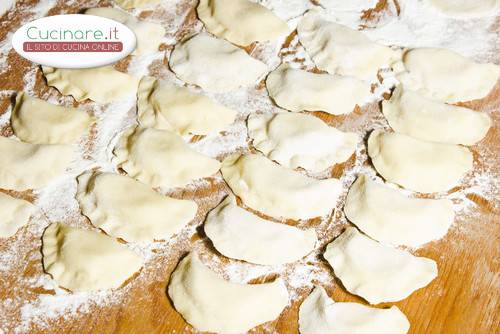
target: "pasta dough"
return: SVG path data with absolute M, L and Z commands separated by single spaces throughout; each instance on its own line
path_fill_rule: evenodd
M 139 8 L 149 8 L 160 3 L 161 0 L 114 0 L 119 6 L 126 9 Z
M 24 200 L 15 198 L 1 192 L 0 193 L 0 238 L 8 238 L 14 235 L 18 229 L 27 224 L 30 217 L 35 210 L 35 206 Z
M 324 256 L 332 267 L 344 286 L 349 292 L 361 296 L 371 304 L 377 304 L 383 302 L 395 302 L 407 298 L 412 292 L 429 284 L 437 275 L 437 265 L 433 260 L 422 257 L 416 257 L 405 251 L 383 245 L 361 234 L 354 227 L 348 227 L 343 233 L 327 246 Z
M 470 109 L 446 104 L 423 97 L 414 92 L 405 90 L 400 86 L 394 90 L 390 100 L 382 102 L 382 110 L 391 127 L 397 132 L 411 136 L 415 138 L 424 140 L 454 144 L 472 145 L 482 139 L 488 131 L 491 125 L 491 120 L 488 114 L 474 111 Z
M 439 100 L 444 102 L 453 103 L 483 98 L 487 95 L 495 85 L 500 75 L 500 66 L 493 64 L 479 64 L 450 50 L 435 48 L 418 48 L 407 51 L 404 55 L 403 61 L 406 71 L 396 75 L 405 88 L 416 92 L 429 98 Z
M 500 0 L 427 0 L 427 3 L 439 11 L 448 16 L 456 18 L 469 18 L 485 16 L 494 14 L 498 10 L 500 6 Z
M 321 286 L 316 286 L 310 295 L 304 300 L 299 309 L 299 328 L 301 334 L 374 334 L 378 333 L 391 334 L 405 334 L 408 332 L 410 325 L 405 315 L 395 306 L 385 309 L 372 308 L 358 303 L 346 302 L 335 302 L 329 298 L 325 290 Z
M 137 79 L 125 73 L 116 70 L 111 66 L 82 69 L 59 69 L 43 66 L 42 69 L 48 85 L 56 88 L 62 95 L 72 95 L 76 101 L 81 101 L 89 99 L 99 103 L 109 103 L 132 95 L 136 92 L 138 83 Z
M 282 280 L 278 279 L 271 283 L 246 285 L 229 282 L 221 278 L 202 264 L 195 253 L 191 253 L 182 259 L 171 276 L 168 288 L 168 293 L 173 302 L 175 308 L 183 317 L 189 323 L 200 331 L 216 332 L 222 334 L 232 334 L 243 333 L 260 324 L 273 320 L 279 316 L 288 303 L 288 293 Z
M 193 37 L 188 40 L 176 45 L 171 55 L 169 63 L 171 68 L 180 79 L 188 83 L 197 85 L 209 92 L 217 92 L 221 93 L 235 90 L 241 87 L 251 86 L 257 83 L 264 75 L 268 71 L 267 65 L 256 59 L 250 56 L 243 50 L 223 40 L 212 37 L 205 33 L 201 33 Z
M 293 69 L 289 65 L 283 64 L 269 74 L 266 80 L 266 85 L 270 96 L 279 106 L 292 111 L 324 111 L 333 115 L 346 114 L 352 112 L 356 105 L 362 106 L 370 99 L 370 87 L 369 83 L 350 77 L 326 74 L 317 74 L 298 69 Z
M 471 152 L 466 148 L 454 145 L 423 141 L 404 135 L 396 133 L 385 133 L 380 130 L 374 130 L 368 140 L 368 153 L 376 169 L 386 180 L 400 185 L 411 190 L 426 193 L 446 191 L 457 185 L 464 174 L 473 168 L 473 157 Z
M 59 285 L 72 291 L 87 291 L 118 288 L 129 278 L 142 267 L 142 259 L 124 245 L 101 233 L 67 226 L 60 223 L 53 223 L 43 233 L 43 244 L 42 248 L 44 269 L 56 280 Z
M 298 25 L 297 30 L 300 41 L 318 68 L 333 74 L 337 73 L 343 75 L 352 76 L 362 80 L 373 81 L 376 77 L 379 69 L 391 67 L 392 63 L 400 58 L 399 53 L 390 48 L 376 43 L 372 41 L 362 33 L 339 24 L 325 20 L 317 11 L 310 11 L 304 15 Z
M 225 159 L 221 170 L 225 180 L 233 192 L 240 197 L 244 204 L 267 215 L 277 218 L 302 219 L 308 219 L 325 215 L 331 212 L 335 205 L 342 188 L 339 179 L 330 179 L 318 180 L 304 175 L 300 173 L 280 166 L 257 154 L 239 156 L 231 156 Z
M 248 45 L 255 41 L 262 42 L 286 36 L 290 30 L 287 24 L 265 7 L 257 3 L 246 0 L 200 0 L 197 9 L 198 16 L 205 25 L 206 29 L 214 35 L 226 39 L 231 42 L 238 45 Z
M 72 147 L 68 145 L 38 145 L 26 143 L 0 136 L 0 188 L 9 189 L 20 191 L 44 187 L 54 179 L 63 174 L 73 159 L 73 154 Z
M 138 127 L 125 131 L 114 151 L 118 165 L 130 176 L 144 183 L 149 184 L 154 187 L 177 187 L 184 186 L 193 180 L 214 175 L 220 168 L 220 162 L 197 152 L 192 149 L 183 141 L 181 137 L 169 131 Z
M 305 256 L 314 249 L 317 238 L 314 229 L 302 230 L 285 224 L 275 223 L 265 220 L 237 206 L 235 196 L 229 195 L 214 209 L 210 212 L 205 223 L 204 230 L 206 234 L 211 240 L 216 249 L 222 254 L 228 257 L 262 265 L 275 265 L 293 262 Z
M 182 135 L 192 134 L 203 135 L 221 131 L 235 120 L 236 115 L 235 111 L 218 104 L 214 102 L 209 98 L 203 95 L 192 93 L 188 88 L 161 83 L 153 77 L 143 77 L 139 85 L 138 94 L 138 119 L 140 124 L 144 127 L 150 127 L 169 130 L 176 132 Z
M 109 235 L 133 242 L 143 242 L 163 239 L 167 240 L 195 217 L 197 210 L 197 205 L 194 201 L 169 198 L 156 192 L 148 186 L 125 176 L 108 173 L 92 173 L 88 172 L 78 176 L 78 187 L 76 197 L 84 214 L 90 219 L 93 225 L 103 230 Z
M 132 55 L 140 55 L 149 54 L 157 51 L 161 43 L 166 32 L 164 28 L 159 24 L 136 19 L 135 17 L 121 10 L 109 7 L 102 7 L 100 8 L 91 8 L 86 10 L 85 14 L 108 18 L 123 24 L 132 30 L 136 36 L 137 43 L 135 49 L 132 53 Z
M 85 112 L 77 109 L 54 105 L 39 99 L 31 97 L 21 92 L 16 96 L 16 103 L 11 115 L 11 125 L 16 136 L 23 141 L 35 144 L 70 144 L 76 142 L 82 135 L 88 131 L 93 119 Z
M 454 219 L 454 214 L 452 202 L 446 199 L 431 199 L 409 198 L 402 194 L 397 190 L 376 183 L 364 175 L 360 175 L 349 190 L 344 209 L 347 218 L 369 236 L 383 243 L 416 247 L 433 240 L 443 237 L 447 232 Z
M 271 114 L 251 115 L 248 120 L 248 129 L 249 135 L 253 140 L 253 145 L 268 157 L 286 167 L 293 168 L 299 167 L 317 172 L 321 171 L 337 163 L 344 162 L 354 153 L 356 146 L 360 139 L 356 133 L 345 133 L 329 126 L 316 117 L 305 114 L 285 113 Z

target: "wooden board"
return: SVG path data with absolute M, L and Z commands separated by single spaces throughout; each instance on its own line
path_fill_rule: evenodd
M 36 321 L 26 323 L 26 304 L 35 303 L 42 296 L 54 295 L 56 291 L 33 283 L 43 275 L 40 250 L 41 229 L 24 227 L 12 238 L 0 241 L 0 260 L 9 261 L 7 254 L 13 254 L 7 270 L 0 273 L 0 332 L 11 333 L 16 328 L 32 333 L 189 333 L 193 330 L 174 309 L 165 292 L 169 277 L 181 257 L 194 248 L 203 252 L 204 262 L 228 278 L 228 267 L 245 266 L 242 262 L 228 260 L 216 253 L 200 227 L 207 212 L 216 205 L 229 190 L 219 177 L 208 179 L 205 183 L 174 192 L 174 197 L 195 199 L 200 207 L 196 220 L 172 242 L 159 244 L 149 253 L 153 254 L 142 271 L 122 288 L 101 298 L 94 296 L 94 302 L 85 303 L 78 309 L 54 317 L 49 306 L 45 316 L 42 309 Z M 500 230 L 498 220 L 499 210 L 498 199 L 499 131 L 500 84 L 484 99 L 464 104 L 477 110 L 488 110 L 494 121 L 494 125 L 484 140 L 471 148 L 475 158 L 475 170 L 467 175 L 462 186 L 449 191 L 458 208 L 456 221 L 445 238 L 428 244 L 412 253 L 434 259 L 438 262 L 439 276 L 430 285 L 417 291 L 401 302 L 379 306 L 397 305 L 407 316 L 411 322 L 410 334 L 495 333 L 500 327 L 499 307 L 498 303 L 500 287 L 498 258 Z M 300 303 L 311 290 L 310 280 L 302 288 L 299 283 L 308 281 L 308 274 L 314 283 L 322 284 L 336 301 L 366 302 L 348 293 L 320 255 L 326 244 L 336 237 L 347 223 L 341 210 L 342 201 L 330 218 L 299 223 L 317 229 L 321 242 L 312 263 L 292 264 L 251 281 L 255 283 L 273 279 L 276 273 L 282 275 L 294 293 L 293 301 L 277 320 L 255 328 L 252 333 L 297 333 L 297 314 Z M 0 95 L 0 112 L 6 112 L 12 103 L 12 94 L 27 87 L 22 77 L 29 71 L 37 71 L 32 91 L 39 96 L 59 97 L 58 92 L 47 86 L 39 70 L 11 50 L 7 57 L 8 69 L 0 74 L 0 90 L 13 90 Z M 341 129 L 365 133 L 375 127 L 386 126 L 378 104 L 372 104 L 345 116 L 334 117 L 320 112 L 314 115 Z M 1 19 L 0 41 L 5 41 L 8 31 L 15 30 L 37 2 L 36 0 L 19 0 L 14 11 Z M 330 175 L 353 181 L 356 168 L 369 168 L 365 151 L 361 150 L 345 163 L 335 166 Z M 178 14 L 187 17 L 176 35 L 177 41 L 189 34 L 196 22 L 194 7 L 196 1 L 187 0 L 177 8 Z M 108 5 L 109 1 L 83 1 L 67 2 L 59 0 L 49 14 L 72 13 L 97 4 Z M 92 226 L 82 215 L 69 215 L 63 222 L 70 224 Z M 37 197 L 32 191 L 8 193 L 32 201 Z M 150 69 L 153 74 L 167 66 L 167 58 L 154 63 Z M 7 136 L 13 133 L 7 124 L 0 129 L 0 134 Z M 293 54 L 292 35 L 283 46 Z M 141 17 L 161 16 L 162 13 L 144 12 Z M 126 68 L 128 60 L 119 63 L 118 68 Z M 298 286 L 291 283 L 296 277 L 300 278 Z M 173 18 L 164 16 L 165 25 Z M 164 45 L 162 49 L 169 49 L 173 45 Z M 297 226 L 296 221 L 285 222 Z M 378 10 L 383 10 L 384 0 Z M 261 83 L 259 90 L 265 89 Z

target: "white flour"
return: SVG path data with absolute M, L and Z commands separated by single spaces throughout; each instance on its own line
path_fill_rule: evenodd
M 128 244 L 129 247 L 145 258 L 145 266 L 139 275 L 122 289 L 92 293 L 69 293 L 57 287 L 48 275 L 32 276 L 19 284 L 25 290 L 22 298 L 0 300 L 0 332 L 27 333 L 34 326 L 50 331 L 51 322 L 61 318 L 68 320 L 97 309 L 120 304 L 131 290 L 166 278 L 160 274 L 165 264 L 156 260 L 160 257 L 168 258 L 174 248 L 198 250 L 204 263 L 227 279 L 236 282 L 247 282 L 277 274 L 285 279 L 293 301 L 316 283 L 326 287 L 334 285 L 331 271 L 321 259 L 319 250 L 296 263 L 278 266 L 260 266 L 232 260 L 223 260 L 208 251 L 206 240 L 190 241 L 205 213 L 200 213 L 196 222 L 191 223 L 169 241 L 150 244 Z M 45 188 L 34 193 L 35 203 L 44 214 L 39 214 L 0 251 L 0 274 L 10 273 L 22 263 L 33 262 L 41 269 L 41 256 L 38 243 L 35 250 L 28 240 L 39 237 L 49 222 L 60 221 L 87 229 L 91 227 L 81 214 L 74 196 L 76 189 L 75 177 L 84 171 L 95 167 L 107 171 L 116 171 L 112 156 L 112 149 L 124 129 L 135 124 L 135 100 L 131 99 L 103 106 L 89 101 L 79 106 L 97 117 L 94 140 L 84 138 L 78 146 L 81 157 L 71 167 L 68 173 Z M 478 60 L 492 60 L 498 49 L 492 17 L 467 21 L 450 19 L 428 8 L 419 0 L 400 1 L 402 9 L 400 17 L 387 16 L 379 18 L 376 28 L 363 29 L 372 39 L 405 47 L 422 46 L 447 47 Z M 232 153 L 248 151 L 248 145 L 245 121 L 250 112 L 271 113 L 279 111 L 269 98 L 264 89 L 246 88 L 230 93 L 208 95 L 220 103 L 238 111 L 237 121 L 226 129 L 222 135 L 210 135 L 191 143 L 192 147 L 200 152 L 220 159 Z M 476 205 L 468 196 L 473 193 L 491 201 L 499 195 L 499 182 L 494 173 L 494 165 L 485 163 L 483 169 L 471 172 L 465 179 L 465 189 L 446 196 L 454 201 L 457 215 L 468 215 L 474 218 Z M 298 64 L 306 70 L 315 66 L 295 36 L 286 49 L 279 49 L 283 41 L 261 44 L 252 52 L 253 56 L 262 60 L 273 70 L 282 61 Z M 150 15 L 147 19 L 163 24 L 168 31 L 164 42 L 168 47 L 174 45 L 179 37 L 177 31 L 197 1 L 176 0 L 165 2 Z M 376 1 L 352 1 L 322 0 L 321 3 L 332 19 L 355 28 L 367 24 L 359 18 L 363 10 L 373 7 Z M 183 85 L 162 63 L 164 56 L 170 56 L 168 51 L 133 59 L 128 66 L 128 72 L 139 77 L 153 72 L 158 78 Z M 354 118 L 348 117 L 338 128 L 345 131 L 355 131 L 362 136 L 374 128 L 388 127 L 374 103 L 363 109 L 363 113 Z M 295 27 L 301 14 L 315 5 L 309 0 L 260 0 L 262 4 L 276 11 L 277 15 L 289 21 L 291 27 Z M 343 200 L 349 186 L 360 172 L 376 178 L 376 172 L 368 165 L 365 144 L 360 142 L 356 150 L 356 160 L 345 168 L 341 180 L 344 186 Z M 340 231 L 339 226 L 346 223 L 341 207 L 340 201 L 334 214 L 315 223 L 322 247 Z M 187 193 L 207 188 L 213 183 L 219 186 L 216 192 L 194 200 L 215 205 L 227 191 L 220 176 L 194 182 L 184 188 Z M 30 14 L 24 16 L 23 22 L 42 16 L 54 5 L 55 1 L 42 1 L 33 8 L 17 9 Z M 38 69 L 34 64 L 24 75 L 24 91 L 36 97 L 35 80 Z M 0 73 L 10 69 L 7 59 L 10 48 L 11 33 L 0 44 Z M 42 97 L 53 103 L 68 105 L 72 103 L 71 97 L 62 97 L 53 90 Z M 390 73 L 383 84 L 375 90 L 374 96 L 378 97 L 394 84 Z M 494 161 L 495 153 L 478 146 L 481 161 Z M 0 126 L 9 123 L 10 112 L 10 108 L 0 118 Z M 203 29 L 200 22 L 189 28 L 189 36 Z M 0 91 L 0 97 L 11 96 L 14 91 Z M 328 170 L 314 177 L 328 177 L 332 170 Z M 462 219 L 458 219 L 454 228 L 464 228 Z M 75 0 L 66 4 L 77 4 L 83 2 Z M 89 1 L 85 8 L 97 2 Z M 140 11 L 134 10 L 133 15 L 139 15 Z M 22 267 L 17 274 L 22 277 Z

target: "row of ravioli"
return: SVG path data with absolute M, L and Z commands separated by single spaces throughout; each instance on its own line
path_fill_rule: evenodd
M 196 205 L 193 201 L 178 200 L 160 195 L 150 187 L 182 187 L 192 180 L 213 175 L 221 168 L 225 181 L 246 206 L 275 218 L 307 219 L 330 214 L 341 192 L 341 183 L 335 179 L 318 180 L 291 169 L 299 167 L 313 171 L 321 171 L 350 157 L 360 139 L 356 134 L 339 132 L 311 115 L 285 112 L 272 115 L 251 115 L 248 121 L 249 135 L 255 147 L 270 159 L 257 154 L 229 157 L 221 164 L 190 149 L 180 135 L 218 133 L 235 119 L 235 112 L 188 88 L 175 86 L 147 77 L 137 80 L 110 67 L 84 70 L 43 69 L 49 84 L 78 100 L 89 98 L 98 102 L 109 102 L 137 89 L 139 126 L 126 131 L 114 151 L 118 164 L 131 178 L 117 174 L 87 172 L 78 177 L 77 197 L 83 212 L 93 224 L 111 236 L 130 241 L 149 241 L 169 238 L 195 217 Z M 438 79 L 425 76 L 436 72 L 420 73 L 419 63 L 431 56 L 465 65 L 479 78 L 488 77 L 494 68 L 473 63 L 446 50 L 416 49 L 408 52 L 403 60 L 405 69 L 400 78 L 403 83 L 383 105 L 383 111 L 396 135 L 375 130 L 368 142 L 368 152 L 377 170 L 385 179 L 412 190 L 424 192 L 444 191 L 456 184 L 473 163 L 461 144 L 471 145 L 485 135 L 490 125 L 488 115 L 444 103 L 465 96 L 464 100 L 485 96 L 486 90 L 472 92 L 478 86 L 449 88 L 436 84 L 417 89 L 410 83 L 422 77 L 427 85 Z M 349 191 L 344 210 L 348 219 L 379 243 L 350 228 L 328 246 L 325 257 L 348 290 L 374 304 L 406 298 L 413 291 L 428 284 L 437 274 L 436 263 L 384 244 L 417 246 L 443 236 L 454 219 L 450 201 L 411 198 L 361 175 Z M 291 111 L 320 110 L 335 114 L 348 113 L 370 97 L 370 77 L 393 60 L 394 50 L 372 43 L 357 32 L 325 20 L 317 12 L 309 12 L 298 27 L 299 37 L 318 67 L 330 73 L 317 74 L 282 65 L 266 77 L 268 93 L 276 104 Z M 176 308 L 197 329 L 219 332 L 241 332 L 277 317 L 288 303 L 286 289 L 280 280 L 260 286 L 248 286 L 226 282 L 204 267 L 194 253 L 181 261 L 171 279 L 169 294 Z M 19 94 L 12 115 L 12 126 L 17 137 L 27 143 L 7 139 L 0 147 L 12 157 L 0 170 L 16 172 L 0 178 L 2 188 L 20 190 L 41 187 L 62 172 L 71 158 L 67 144 L 78 139 L 93 120 L 80 111 L 72 110 Z M 103 234 L 53 224 L 44 234 L 44 268 L 63 286 L 71 290 L 116 288 L 141 267 L 141 260 L 126 248 Z M 235 197 L 230 195 L 210 213 L 205 224 L 205 232 L 219 252 L 228 257 L 265 265 L 294 262 L 315 249 L 317 239 L 314 230 L 303 230 L 265 220 L 238 206 Z M 267 67 L 231 44 L 202 33 L 177 45 L 170 58 L 170 66 L 180 79 L 209 91 L 226 91 L 255 84 L 267 71 Z M 322 288 L 317 288 L 301 307 L 301 333 L 317 330 L 318 304 L 333 313 L 350 307 L 346 315 L 371 318 L 364 324 L 373 330 L 382 323 L 396 333 L 407 332 L 407 319 L 394 307 L 387 310 L 370 309 L 360 304 L 332 303 Z M 86 244 L 100 243 L 114 260 L 113 270 L 104 261 L 101 268 L 90 267 L 80 260 L 77 269 L 64 262 L 81 256 Z M 351 39 L 356 37 L 364 51 L 373 49 L 373 64 L 342 61 L 342 55 L 351 49 L 341 43 L 346 31 Z M 237 44 L 246 44 L 230 37 L 231 28 L 217 30 L 206 19 L 199 13 L 209 32 Z M 318 50 L 316 39 L 330 38 L 334 49 Z M 231 296 L 235 305 L 219 305 L 220 296 Z M 380 279 L 378 263 L 392 269 Z M 67 244 L 68 257 L 60 256 L 61 241 Z M 323 324 L 328 329 L 340 327 L 341 323 Z M 41 169 L 35 177 L 31 174 L 34 165 Z M 265 308 L 261 302 L 274 296 Z M 102 254 L 84 254 L 98 259 Z M 458 73 L 449 69 L 448 78 Z

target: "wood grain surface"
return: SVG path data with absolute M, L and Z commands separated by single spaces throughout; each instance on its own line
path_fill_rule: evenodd
M 405 313 L 411 323 L 410 334 L 433 334 L 496 333 L 500 328 L 499 305 L 500 288 L 498 243 L 500 235 L 498 194 L 500 84 L 484 99 L 462 104 L 472 108 L 489 112 L 494 122 L 486 138 L 472 147 L 475 169 L 464 178 L 463 185 L 451 190 L 450 195 L 458 206 L 468 200 L 467 209 L 458 211 L 455 221 L 448 234 L 442 239 L 428 244 L 412 253 L 434 259 L 438 264 L 439 276 L 426 287 L 417 291 L 401 302 L 377 305 L 377 307 L 396 305 Z M 190 333 L 194 331 L 174 309 L 166 294 L 169 276 L 181 258 L 194 248 L 204 251 L 203 260 L 216 271 L 229 263 L 234 266 L 242 263 L 224 258 L 214 250 L 200 228 L 207 212 L 217 204 L 229 190 L 219 176 L 207 180 L 197 187 L 189 187 L 171 192 L 173 197 L 193 199 L 200 205 L 197 217 L 189 226 L 197 232 L 180 234 L 173 242 L 165 242 L 153 250 L 154 256 L 136 276 L 130 279 L 120 291 L 116 291 L 118 301 L 90 304 L 86 309 L 44 320 L 42 324 L 35 321 L 23 329 L 30 333 Z M 23 318 L 22 305 L 36 300 L 43 295 L 54 295 L 54 290 L 39 287 L 33 288 L 33 281 L 43 275 L 40 250 L 40 236 L 25 226 L 12 238 L 0 241 L 0 255 L 16 246 L 17 262 L 0 273 L 0 299 L 5 306 L 9 300 L 10 306 L 0 310 L 4 319 L 0 326 L 0 332 L 13 333 Z M 330 217 L 302 222 L 287 221 L 283 223 L 294 225 L 316 227 L 320 240 L 314 266 L 329 277 L 329 282 L 315 282 L 316 274 L 311 274 L 312 283 L 323 284 L 329 295 L 337 301 L 353 301 L 367 304 L 362 299 L 348 293 L 321 256 L 325 246 L 339 234 L 348 223 L 341 211 L 344 197 Z M 0 114 L 8 110 L 15 92 L 25 89 L 24 75 L 29 71 L 36 71 L 36 80 L 32 89 L 40 97 L 59 97 L 60 93 L 46 85 L 40 70 L 11 50 L 7 56 L 8 69 L 0 74 L 0 90 L 10 92 L 0 96 Z M 339 129 L 366 133 L 375 127 L 387 127 L 381 113 L 379 104 L 371 104 L 344 116 L 333 116 L 318 112 L 313 114 Z M 297 295 L 277 320 L 252 329 L 252 333 L 297 333 L 298 307 L 311 290 L 311 283 L 301 287 L 293 287 Z M 0 41 L 5 41 L 9 31 L 16 30 L 38 0 L 20 0 L 13 11 L 1 19 Z M 178 14 L 186 17 L 175 37 L 180 40 L 191 33 L 196 23 L 195 0 L 187 0 L 176 9 Z M 49 14 L 74 13 L 91 6 L 108 6 L 110 1 L 59 1 Z M 367 156 L 364 149 L 344 163 L 336 166 L 331 171 L 331 176 L 344 178 L 359 163 L 361 155 Z M 88 220 L 80 215 L 69 215 L 64 222 L 70 224 L 91 226 Z M 168 69 L 167 57 L 150 65 L 151 74 Z M 31 191 L 17 192 L 1 190 L 33 202 L 37 195 Z M 484 182 L 490 185 L 486 193 L 474 190 L 480 177 L 490 178 Z M 296 274 L 297 267 L 292 264 L 283 269 L 285 280 Z M 283 48 L 293 53 L 294 33 L 285 42 Z M 271 273 L 249 282 L 256 283 L 271 280 L 276 276 Z M 7 125 L 0 128 L 0 135 L 9 136 L 13 130 Z M 387 1 L 381 1 L 376 12 L 385 11 Z M 141 17 L 163 15 L 149 11 L 141 13 Z M 129 58 L 116 65 L 120 69 L 126 69 Z M 366 12 L 367 24 L 376 13 Z M 173 45 L 161 45 L 164 50 L 172 49 Z M 79 104 L 74 101 L 73 106 L 87 106 L 86 102 Z M 165 25 L 173 18 L 165 16 Z M 369 161 L 361 161 L 361 165 L 369 166 Z M 246 51 L 254 51 L 256 46 L 250 46 Z M 266 91 L 261 82 L 258 90 Z M 349 174 L 351 183 L 355 174 Z M 92 144 L 91 139 L 88 144 L 90 152 Z M 218 270 L 224 276 L 227 271 Z

